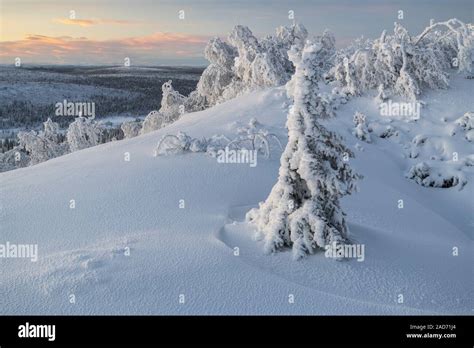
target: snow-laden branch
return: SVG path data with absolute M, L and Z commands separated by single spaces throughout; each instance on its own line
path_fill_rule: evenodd
M 434 23 L 424 29 L 424 30 L 416 39 L 414 43 L 416 45 L 429 33 L 433 30 L 438 27 L 445 27 L 455 34 L 458 40 L 458 44 L 462 44 L 462 43 L 459 36 L 460 34 L 459 29 L 462 29 L 464 35 L 468 35 L 468 31 L 466 25 L 462 22 L 459 20 L 455 18 L 454 18 L 447 21 Z M 455 23 L 459 25 L 458 29 L 454 27 Z

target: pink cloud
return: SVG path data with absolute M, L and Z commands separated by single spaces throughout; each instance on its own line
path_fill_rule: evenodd
M 135 24 L 140 22 L 138 21 L 121 20 L 115 19 L 76 19 L 62 18 L 61 18 L 54 19 L 54 23 L 55 22 L 66 25 L 75 25 L 83 27 L 87 27 L 102 24 L 113 24 L 122 25 Z
M 99 23 L 95 20 L 87 19 L 72 19 L 64 18 L 62 19 L 56 19 L 54 20 L 55 22 L 67 25 L 77 25 L 83 27 L 87 27 L 98 24 Z
M 183 58 L 202 57 L 204 48 L 210 37 L 197 35 L 163 32 L 158 32 L 150 35 L 109 40 L 93 40 L 82 37 L 78 38 L 67 36 L 54 37 L 42 35 L 30 34 L 21 40 L 0 42 L 0 59 L 5 63 L 13 62 L 15 57 L 20 57 L 23 61 L 61 63 L 79 63 L 77 62 L 104 64 L 123 62 L 124 57 L 129 57 L 133 60 L 138 61 L 152 60 L 157 61 L 161 58 L 171 59 L 175 58 Z

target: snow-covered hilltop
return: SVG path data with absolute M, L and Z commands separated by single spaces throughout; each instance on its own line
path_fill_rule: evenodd
M 474 180 L 472 136 L 474 103 L 467 59 L 472 28 L 449 20 L 413 37 L 397 25 L 393 35 L 383 34 L 379 39 L 336 51 L 330 32 L 311 39 L 301 25 L 278 30 L 274 37 L 257 40 L 246 27 L 236 27 L 227 42 L 215 39 L 206 47 L 206 57 L 211 61 L 194 92 L 184 97 L 167 82 L 163 87 L 162 109 L 151 113 L 144 122 L 127 123 L 122 127 L 127 139 L 94 146 L 97 126 L 91 119 L 78 118 L 63 140 L 58 139 L 56 126 L 48 120 L 42 132 L 22 133 L 24 153 L 37 164 L 1 173 L 1 243 L 38 244 L 38 262 L 20 258 L 0 258 L 4 271 L 0 276 L 0 307 L 3 314 L 455 314 L 472 313 L 472 243 Z M 357 257 L 337 262 L 325 253 L 324 246 L 333 242 L 360 245 Z M 353 180 L 358 179 L 359 192 L 350 195 Z M 249 151 L 255 151 L 256 161 L 252 163 Z M 296 263 L 291 259 L 313 254 Z M 276 252 L 265 256 L 263 249 Z M 292 204 L 283 207 L 279 200 Z

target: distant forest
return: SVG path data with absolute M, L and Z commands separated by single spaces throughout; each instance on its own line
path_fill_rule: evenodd
M 74 121 L 74 117 L 55 116 L 55 104 L 64 100 L 57 98 L 58 90 L 64 89 L 64 84 L 79 86 L 94 86 L 94 94 L 76 99 L 66 98 L 70 102 L 95 102 L 96 118 L 109 116 L 122 115 L 136 116 L 145 115 L 150 111 L 159 109 L 162 95 L 161 87 L 163 83 L 171 79 L 173 83 L 173 87 L 185 96 L 195 89 L 199 78 L 204 68 L 190 67 L 132 67 L 128 68 L 120 67 L 47 66 L 34 66 L 18 68 L 0 68 L 0 83 L 6 87 L 0 88 L 0 130 L 6 130 L 10 128 L 32 129 L 40 126 L 49 116 L 62 127 L 67 127 L 70 122 Z M 32 84 L 54 91 L 50 100 L 47 96 L 40 101 L 36 100 L 28 88 Z M 8 92 L 9 85 L 13 85 L 22 92 L 20 98 L 12 99 L 7 96 L 2 96 L 3 92 Z

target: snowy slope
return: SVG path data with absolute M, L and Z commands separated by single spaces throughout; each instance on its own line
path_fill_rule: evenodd
M 2 204 L 0 242 L 39 244 L 39 260 L 35 263 L 25 259 L 0 259 L 0 313 L 6 314 L 395 314 L 472 313 L 473 269 L 472 221 L 474 174 L 466 169 L 467 184 L 462 190 L 425 188 L 405 178 L 404 174 L 411 164 L 395 140 L 378 138 L 371 144 L 362 143 L 352 135 L 352 116 L 355 110 L 366 112 L 369 120 L 377 117 L 369 98 L 357 98 L 342 106 L 328 126 L 338 130 L 353 149 L 358 142 L 365 149 L 357 150 L 352 165 L 365 176 L 360 185 L 360 192 L 343 200 L 352 236 L 357 242 L 365 244 L 365 260 L 339 262 L 325 258 L 323 252 L 298 262 L 292 261 L 290 251 L 268 256 L 263 254 L 261 243 L 255 242 L 252 227 L 242 222 L 245 212 L 265 199 L 276 180 L 280 153 L 274 153 L 270 159 L 258 158 L 258 165 L 253 169 L 247 164 L 220 164 L 213 158 L 200 153 L 153 158 L 153 149 L 162 135 L 184 131 L 193 137 L 210 136 L 217 133 L 233 137 L 237 127 L 254 117 L 283 140 L 287 136 L 284 127 L 288 102 L 282 87 L 240 97 L 207 110 L 187 115 L 169 127 L 135 138 L 106 144 L 76 152 L 34 166 L 0 174 Z M 429 120 L 416 126 L 441 133 L 443 127 L 431 127 L 444 115 L 453 120 L 474 108 L 468 80 L 454 79 L 452 91 L 430 92 Z M 472 144 L 465 141 L 459 151 L 463 156 L 472 152 Z M 404 199 L 404 209 L 397 209 L 398 199 Z M 70 199 L 76 200 L 76 209 L 69 209 Z M 452 256 L 453 246 L 459 247 L 459 256 Z M 130 152 L 131 162 L 124 161 L 124 152 Z M 397 303 L 398 294 L 403 294 L 404 304 Z M 69 303 L 71 293 L 76 296 L 76 304 Z M 240 256 L 234 256 L 234 247 L 240 247 Z M 294 295 L 294 304 L 287 301 L 290 294 Z M 185 201 L 184 209 L 179 208 L 180 199 Z M 180 294 L 184 295 L 184 303 L 179 302 Z M 130 247 L 130 257 L 124 254 Z

